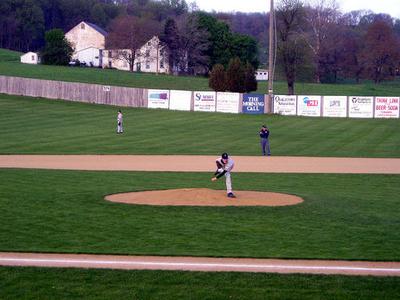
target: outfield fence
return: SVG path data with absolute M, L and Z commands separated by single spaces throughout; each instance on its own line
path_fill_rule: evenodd
M 225 92 L 201 91 L 168 90 L 160 89 L 145 89 L 78 83 L 55 81 L 4 76 L 0 76 L 0 93 L 27 96 L 91 103 L 128 107 L 138 107 L 190 111 L 256 114 L 272 113 L 284 115 L 316 117 L 361 118 L 399 118 L 400 97 L 333 96 L 303 95 L 275 95 L 271 101 L 266 94 L 244 94 Z
M 0 93 L 25 96 L 39 97 L 53 99 L 58 99 L 81 102 L 132 107 L 147 107 L 147 89 L 121 87 L 79 83 L 45 80 L 25 78 L 16 77 L 0 76 Z

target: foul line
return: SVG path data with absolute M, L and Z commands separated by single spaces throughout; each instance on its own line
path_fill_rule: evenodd
M 359 271 L 382 272 L 387 272 L 400 273 L 400 268 L 390 268 L 368 267 L 357 267 L 335 266 L 316 266 L 294 265 L 264 264 L 248 264 L 216 263 L 202 263 L 156 262 L 132 261 L 125 261 L 117 260 L 119 261 L 107 260 L 86 260 L 64 259 L 38 259 L 16 258 L 0 258 L 0 262 L 23 263 L 53 263 L 76 264 L 82 264 L 92 266 L 95 264 L 106 265 L 121 265 L 142 266 L 165 267 L 188 267 L 226 268 L 242 268 L 265 269 L 306 270 L 337 271 Z

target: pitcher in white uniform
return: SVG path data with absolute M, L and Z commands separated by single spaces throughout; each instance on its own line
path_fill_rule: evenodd
M 217 169 L 215 173 L 214 174 L 215 176 L 210 180 L 215 181 L 224 175 L 226 180 L 227 197 L 232 198 L 236 198 L 236 197 L 233 193 L 232 187 L 231 176 L 231 172 L 234 166 L 234 162 L 232 158 L 229 157 L 227 153 L 223 153 L 220 158 L 219 157 L 216 161 Z

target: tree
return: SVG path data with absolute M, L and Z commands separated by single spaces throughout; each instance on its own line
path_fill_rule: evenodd
M 199 20 L 197 14 L 193 14 L 182 20 L 180 25 L 181 29 L 180 42 L 180 66 L 182 71 L 186 67 L 186 73 L 191 75 L 200 74 L 204 75 L 208 74 L 210 69 L 209 66 L 210 58 L 207 52 L 210 46 L 209 37 L 209 33 L 204 29 L 199 26 Z
M 73 52 L 73 50 L 70 44 L 64 36 L 64 32 L 60 29 L 54 29 L 46 32 L 45 36 L 46 44 L 44 49 L 41 55 L 42 63 L 50 65 L 68 65 L 71 59 Z
M 364 66 L 361 59 L 361 51 L 363 48 L 364 43 L 362 35 L 358 30 L 352 26 L 348 26 L 342 30 L 340 40 L 337 45 L 339 54 L 338 63 L 338 67 L 341 73 L 344 77 L 351 78 L 355 78 L 357 83 L 359 83 L 364 70 Z
M 174 66 L 178 65 L 180 46 L 180 37 L 177 25 L 174 19 L 171 18 L 166 21 L 164 28 L 164 31 L 161 36 L 160 38 L 161 42 L 167 46 L 168 48 L 168 57 L 169 69 L 172 70 L 174 69 Z
M 296 78 L 301 69 L 303 72 L 308 64 L 309 67 L 309 48 L 305 39 L 302 33 L 301 27 L 304 23 L 304 10 L 300 0 L 283 0 L 276 11 L 276 17 L 278 37 L 277 54 L 278 59 L 286 77 L 288 88 L 288 95 L 294 95 L 294 87 Z
M 394 25 L 394 27 L 393 28 L 398 38 L 400 38 L 400 19 L 396 19 Z
M 214 65 L 211 71 L 209 79 L 209 87 L 213 89 L 214 91 L 218 91 L 223 92 L 227 90 L 227 76 L 223 65 L 221 64 L 217 64 L 215 65 Z
M 16 16 L 19 21 L 19 25 L 17 29 L 17 34 L 19 35 L 20 45 L 20 49 L 24 51 L 28 51 L 32 49 L 37 47 L 41 42 L 43 38 L 44 30 L 44 18 L 43 13 L 40 7 L 32 0 L 25 0 L 20 8 L 16 12 Z
M 228 65 L 227 72 L 226 71 L 227 81 L 227 89 L 232 92 L 236 92 L 243 93 L 246 91 L 245 84 L 245 72 L 242 63 L 238 57 L 231 59 Z
M 259 63 L 258 56 L 258 48 L 257 41 L 253 38 L 249 36 L 245 35 L 237 34 L 233 34 L 232 37 L 231 54 L 232 52 L 233 57 L 239 57 L 242 62 L 249 62 L 255 69 L 258 68 Z
M 248 62 L 247 61 L 244 71 L 244 82 L 245 92 L 247 92 L 256 91 L 258 86 L 258 85 L 255 74 L 255 70 L 253 66 Z
M 220 21 L 208 13 L 201 12 L 197 14 L 199 19 L 199 28 L 206 30 L 209 34 L 209 49 L 207 50 L 207 54 L 210 58 L 210 66 L 212 66 L 219 63 L 227 66 L 230 60 L 238 56 L 244 62 L 248 61 L 256 68 L 259 64 L 257 56 L 258 56 L 258 46 L 256 40 L 251 36 L 234 33 L 231 31 L 229 25 L 224 22 Z
M 207 13 L 199 12 L 197 14 L 199 21 L 199 28 L 206 30 L 209 34 L 209 47 L 207 50 L 207 54 L 210 58 L 210 68 L 214 65 L 219 63 L 225 66 L 228 66 L 229 60 L 233 57 L 230 51 L 231 39 L 231 33 L 227 24 L 220 22 L 214 17 Z
M 102 4 L 98 3 L 92 7 L 92 8 L 90 12 L 90 18 L 93 23 L 102 27 L 105 27 L 108 23 L 108 16 L 106 15 L 105 8 Z
M 400 58 L 399 41 L 396 36 L 392 27 L 388 25 L 386 21 L 375 21 L 369 28 L 365 37 L 365 46 L 363 52 L 363 57 L 366 67 L 366 75 L 376 83 L 383 81 L 385 79 L 392 78 L 395 74 L 395 70 L 398 66 L 398 62 Z
M 322 69 L 326 70 L 330 68 L 330 62 L 326 59 L 326 55 L 331 56 L 331 54 L 326 51 L 330 49 L 327 45 L 332 39 L 332 35 L 335 31 L 331 30 L 335 26 L 340 15 L 338 10 L 338 6 L 335 0 L 313 0 L 314 5 L 305 8 L 305 18 L 310 29 L 307 33 L 308 37 L 306 40 L 314 55 L 314 57 L 316 68 L 315 76 L 316 82 L 321 83 Z
M 111 49 L 122 49 L 117 51 L 116 50 L 117 58 L 126 62 L 129 66 L 130 71 L 133 72 L 136 59 L 147 54 L 145 53 L 141 53 L 140 48 L 154 36 L 158 35 L 160 30 L 159 23 L 149 19 L 147 19 L 129 16 L 122 16 L 114 20 L 111 25 L 109 34 L 106 40 L 106 48 Z

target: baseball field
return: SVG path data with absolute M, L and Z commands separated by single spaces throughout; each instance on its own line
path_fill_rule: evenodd
M 304 201 L 296 205 L 275 207 L 261 206 L 238 207 L 130 205 L 105 201 L 105 195 L 139 191 L 202 188 L 224 190 L 224 182 L 211 183 L 211 172 L 197 172 L 189 164 L 180 171 L 92 171 L 4 168 L 0 169 L 0 252 L 11 252 L 120 255 L 303 259 L 400 262 L 400 216 L 399 212 L 400 174 L 361 174 L 233 172 L 234 190 L 282 193 L 301 197 Z M 117 107 L 92 105 L 4 95 L 0 95 L 0 154 L 69 155 L 107 154 L 132 155 L 150 155 L 149 160 L 156 159 L 158 155 L 191 155 L 195 164 L 198 155 L 209 155 L 211 161 L 227 150 L 233 157 L 259 155 L 258 129 L 265 122 L 271 130 L 271 148 L 273 157 L 351 157 L 400 159 L 400 120 L 330 119 L 266 115 L 254 116 L 137 109 L 124 109 L 125 132 L 122 136 L 115 133 Z M 246 273 L 73 269 L 17 267 L 0 267 L 0 299 L 108 299 L 112 298 L 151 299 L 395 299 L 400 296 L 400 277 Z

